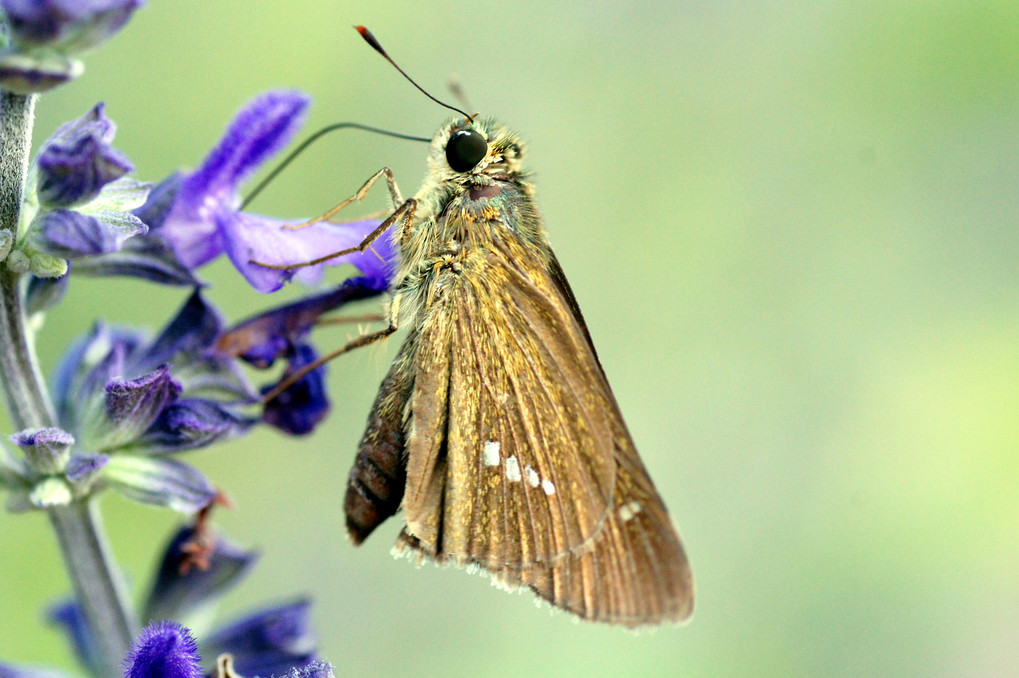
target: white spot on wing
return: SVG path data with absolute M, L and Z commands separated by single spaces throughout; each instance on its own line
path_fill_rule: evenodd
M 618 515 L 623 522 L 626 522 L 630 520 L 642 510 L 641 504 L 637 501 L 631 501 L 621 506 L 618 510 Z
M 506 477 L 511 482 L 516 482 L 521 480 L 521 472 L 518 460 L 514 455 L 512 455 L 506 459 Z
M 485 441 L 483 449 L 483 458 L 485 466 L 498 466 L 500 459 L 500 443 L 497 441 Z
M 550 481 L 546 479 L 541 481 L 542 488 L 547 495 L 551 495 L 555 493 L 555 488 L 554 484 Z
M 525 473 L 527 480 L 528 484 L 532 487 L 536 487 L 540 484 L 540 480 L 537 472 L 529 465 L 525 467 Z

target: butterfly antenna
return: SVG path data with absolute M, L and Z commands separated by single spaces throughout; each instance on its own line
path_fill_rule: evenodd
M 383 56 L 392 66 L 420 91 L 433 101 L 446 108 L 461 114 L 465 116 L 468 121 L 473 122 L 474 118 L 473 116 L 458 108 L 448 104 L 436 98 L 419 85 L 397 65 L 395 61 L 391 58 L 371 32 L 364 26 L 355 26 L 355 28 L 370 46 Z
M 395 132 L 353 122 L 344 122 L 326 126 L 316 132 L 303 141 L 280 162 L 270 173 L 266 175 L 244 199 L 239 209 L 244 210 L 276 177 L 309 146 L 323 136 L 334 131 L 342 129 L 357 129 L 401 139 L 430 143 L 431 138 L 417 136 Z

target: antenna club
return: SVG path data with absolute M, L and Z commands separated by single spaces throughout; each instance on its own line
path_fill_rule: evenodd
M 386 52 L 378 41 L 370 31 L 364 26 L 360 25 L 353 26 L 370 46 L 374 49 L 390 63 L 398 72 L 427 97 L 436 103 L 446 108 L 463 115 L 470 121 L 474 122 L 474 117 L 460 109 L 445 103 L 436 98 L 424 89 L 408 75 L 403 70 Z
M 353 26 L 368 44 L 374 49 L 388 59 L 389 57 L 378 41 L 368 28 L 362 25 Z

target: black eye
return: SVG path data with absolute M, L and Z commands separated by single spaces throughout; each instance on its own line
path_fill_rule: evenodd
M 450 137 L 445 149 L 447 161 L 452 170 L 459 172 L 466 172 L 474 168 L 485 157 L 488 147 L 486 140 L 481 133 L 475 130 L 464 129 L 456 132 Z

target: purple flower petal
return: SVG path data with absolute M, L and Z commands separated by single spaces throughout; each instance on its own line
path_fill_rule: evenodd
M 259 368 L 269 368 L 280 356 L 292 351 L 292 347 L 302 343 L 323 314 L 334 310 L 346 303 L 375 296 L 386 289 L 388 282 L 376 278 L 358 277 L 346 281 L 336 290 L 302 299 L 296 302 L 279 307 L 241 322 L 222 334 L 218 343 L 218 350 L 227 355 L 236 356 Z
M 105 41 L 119 30 L 127 22 L 134 10 L 142 4 L 142 0 L 0 0 L 0 6 L 5 14 L 13 41 L 22 48 L 44 47 L 64 53 L 84 51 Z
M 71 678 L 70 675 L 54 669 L 39 667 L 17 666 L 4 663 L 0 663 L 0 678 Z
M 77 59 L 49 53 L 27 55 L 20 51 L 0 51 L 0 86 L 13 93 L 26 95 L 48 91 L 77 78 L 84 70 L 83 64 Z
M 60 627 L 70 642 L 78 658 L 90 671 L 94 675 L 99 675 L 98 652 L 90 632 L 82 610 L 74 599 L 67 599 L 53 606 L 48 610 L 47 617 L 50 623 Z
M 263 411 L 262 421 L 292 435 L 304 435 L 310 433 L 328 414 L 330 407 L 325 382 L 325 367 L 321 366 L 309 372 L 284 390 L 266 404 Z M 281 382 L 315 361 L 318 355 L 310 345 L 305 344 L 297 347 L 295 352 L 281 378 Z M 263 394 L 268 393 L 274 386 L 267 386 L 262 389 Z
M 53 379 L 53 393 L 58 412 L 58 420 L 71 431 L 77 431 L 78 415 L 89 408 L 94 399 L 105 399 L 105 386 L 110 379 L 124 374 L 124 361 L 142 342 L 141 337 L 135 333 L 108 327 L 98 322 L 88 335 L 75 341 L 60 360 Z
M 176 623 L 168 621 L 158 621 L 144 628 L 132 645 L 125 662 L 125 678 L 202 678 L 201 657 L 198 651 L 197 644 L 188 629 Z
M 192 567 L 182 572 L 182 567 L 190 556 L 182 548 L 198 536 L 193 525 L 179 529 L 165 549 L 162 561 L 156 574 L 143 614 L 143 619 L 184 618 L 197 607 L 214 602 L 237 584 L 249 573 L 256 563 L 259 556 L 257 551 L 243 551 L 222 538 L 214 537 L 206 568 Z
M 150 428 L 138 439 L 138 443 L 146 448 L 147 453 L 153 454 L 174 453 L 206 446 L 218 440 L 243 434 L 252 426 L 253 420 L 241 417 L 213 401 L 200 399 L 185 399 L 172 404 L 165 408 Z
M 240 183 L 252 175 L 266 160 L 284 147 L 303 123 L 305 114 L 311 102 L 310 97 L 304 93 L 292 90 L 278 90 L 268 92 L 257 97 L 241 110 L 228 128 L 221 141 L 208 156 L 200 168 L 186 180 L 184 188 L 185 192 L 217 193 L 224 191 L 235 191 Z
M 61 301 L 68 288 L 69 276 L 65 274 L 57 278 L 41 278 L 37 276 L 30 277 L 26 293 L 26 307 L 29 315 L 50 310 Z
M 205 646 L 209 654 L 228 652 L 234 655 L 234 664 L 239 674 L 249 676 L 255 675 L 266 676 L 283 674 L 296 666 L 303 667 L 315 659 L 316 641 L 311 631 L 309 616 L 310 600 L 299 600 L 292 603 L 260 611 L 219 630 L 207 640 Z
M 168 285 L 197 287 L 205 284 L 177 259 L 176 255 L 168 245 L 158 239 L 141 236 L 128 239 L 119 251 L 93 256 L 80 256 L 75 259 L 73 268 L 77 275 L 102 276 L 127 276 L 140 278 L 156 283 Z
M 105 385 L 105 407 L 106 421 L 101 424 L 103 430 L 99 436 L 99 440 L 93 442 L 105 450 L 115 448 L 133 441 L 154 422 L 163 410 L 179 396 L 182 386 L 172 378 L 168 367 L 164 365 L 144 375 L 133 379 L 113 378 Z
M 44 474 L 60 473 L 64 470 L 70 457 L 69 449 L 75 443 L 74 436 L 59 428 L 49 427 L 20 431 L 10 436 L 10 441 L 19 446 L 35 470 Z
M 158 235 L 171 245 L 181 262 L 194 269 L 222 253 L 223 245 L 216 223 L 216 214 L 235 210 L 239 204 L 238 186 L 268 158 L 285 145 L 300 126 L 310 101 L 307 95 L 294 91 L 274 91 L 259 96 L 243 109 L 230 125 L 223 138 L 197 170 L 183 179 L 176 202 L 158 231 Z
M 322 222 L 301 229 L 291 230 L 283 227 L 292 223 L 240 212 L 222 212 L 217 215 L 221 240 L 232 263 L 257 291 L 265 293 L 277 290 L 293 277 L 305 284 L 315 284 L 320 280 L 325 266 L 352 264 L 368 276 L 386 278 L 391 270 L 392 248 L 390 237 L 385 234 L 374 242 L 371 249 L 330 259 L 321 264 L 286 270 L 268 268 L 259 264 L 287 265 L 305 263 L 358 245 L 380 222 L 372 220 L 337 224 Z
M 159 336 L 146 347 L 135 363 L 145 369 L 150 369 L 158 364 L 171 362 L 176 355 L 197 356 L 205 352 L 215 341 L 221 332 L 223 323 L 220 315 L 214 307 L 207 303 L 199 291 L 194 291 L 175 316 L 162 331 Z
M 79 119 L 63 125 L 45 144 L 37 157 L 38 177 L 38 195 L 42 204 L 51 207 L 66 207 L 86 203 L 98 195 L 104 186 L 133 170 L 133 166 L 124 154 L 110 146 L 116 129 L 114 125 L 105 115 L 103 102 L 99 104 Z
M 50 253 L 67 258 L 110 253 L 120 250 L 127 239 L 146 232 L 147 228 L 141 220 L 128 212 L 99 212 L 88 214 L 66 209 L 57 209 L 43 213 L 35 223 L 43 244 Z
M 71 456 L 65 472 L 68 480 L 79 487 L 84 487 L 92 482 L 109 460 L 109 456 L 101 453 L 76 453 Z
M 217 492 L 197 469 L 172 459 L 161 457 L 146 457 L 128 454 L 111 455 L 103 473 L 103 480 L 108 483 L 131 500 L 157 506 L 164 506 L 185 514 L 196 513 L 216 498 Z

